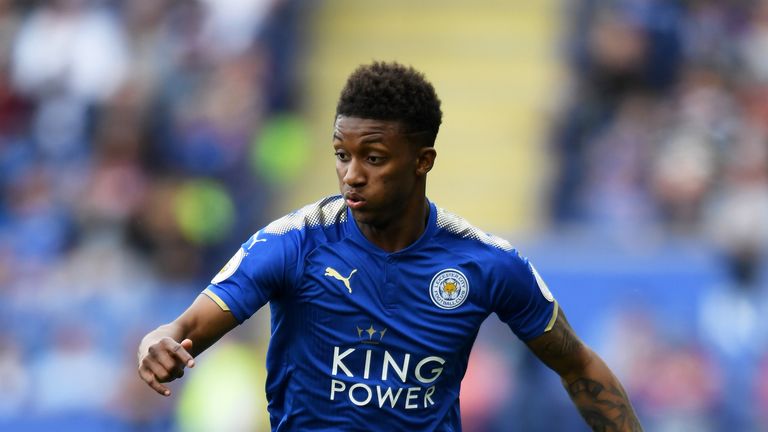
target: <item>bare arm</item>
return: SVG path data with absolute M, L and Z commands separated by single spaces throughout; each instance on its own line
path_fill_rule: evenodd
M 138 374 L 149 386 L 162 395 L 169 396 L 171 391 L 162 384 L 183 376 L 185 367 L 194 367 L 194 361 L 193 357 L 204 351 L 225 334 L 237 326 L 237 322 L 231 312 L 222 310 L 215 302 L 202 293 L 195 300 L 190 307 L 171 323 L 163 325 L 147 334 L 140 343 L 137 355 L 138 359 Z
M 580 413 L 592 430 L 604 432 L 623 431 L 643 431 L 627 395 L 621 384 L 602 359 L 581 341 L 576 335 L 565 317 L 564 313 L 560 310 L 553 328 L 548 332 L 528 342 L 529 348 L 549 367 L 559 374 L 567 391 Z

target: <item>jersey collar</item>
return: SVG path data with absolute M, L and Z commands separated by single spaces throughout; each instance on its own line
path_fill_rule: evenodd
M 435 232 L 437 227 L 437 213 L 436 206 L 428 198 L 429 212 L 426 228 L 418 239 L 410 245 L 403 249 L 391 253 L 384 250 L 367 239 L 360 230 L 355 221 L 352 212 L 348 207 L 346 208 L 347 216 L 346 226 L 351 238 L 357 243 L 361 245 L 368 251 L 377 255 L 386 256 L 398 256 L 405 255 L 411 252 L 418 250 L 431 239 Z

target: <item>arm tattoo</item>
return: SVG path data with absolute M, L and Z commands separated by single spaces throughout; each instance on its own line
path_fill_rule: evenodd
M 561 375 L 565 388 L 585 421 L 594 431 L 607 432 L 621 431 L 642 432 L 642 428 L 637 418 L 626 394 L 619 382 L 601 360 L 584 345 L 575 333 L 561 310 L 551 331 L 528 345 L 542 361 Z
M 565 386 L 569 394 L 589 426 L 595 431 L 605 432 L 614 431 L 625 431 L 640 432 L 642 429 L 628 401 L 628 397 L 620 386 L 611 386 L 607 388 L 602 384 L 592 379 L 582 377 Z
M 561 311 L 556 319 L 556 323 L 551 330 L 552 334 L 549 341 L 544 345 L 542 354 L 547 358 L 553 357 L 560 358 L 571 356 L 580 348 L 580 342 L 574 333 L 570 325 Z

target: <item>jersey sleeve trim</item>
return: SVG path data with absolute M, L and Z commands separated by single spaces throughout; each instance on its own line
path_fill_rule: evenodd
M 207 295 L 210 299 L 214 301 L 223 311 L 230 311 L 230 309 L 228 305 L 216 294 L 209 288 L 207 288 L 203 290 L 203 294 Z
M 556 319 L 558 315 L 559 309 L 559 305 L 557 301 L 555 299 L 552 315 L 545 329 L 544 328 L 544 333 L 549 332 L 553 327 L 556 321 Z

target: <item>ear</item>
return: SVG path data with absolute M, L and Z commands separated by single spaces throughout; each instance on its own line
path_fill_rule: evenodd
M 417 155 L 417 162 L 416 171 L 417 175 L 422 176 L 426 175 L 433 167 L 437 152 L 436 154 L 434 147 L 426 146 L 419 148 Z

